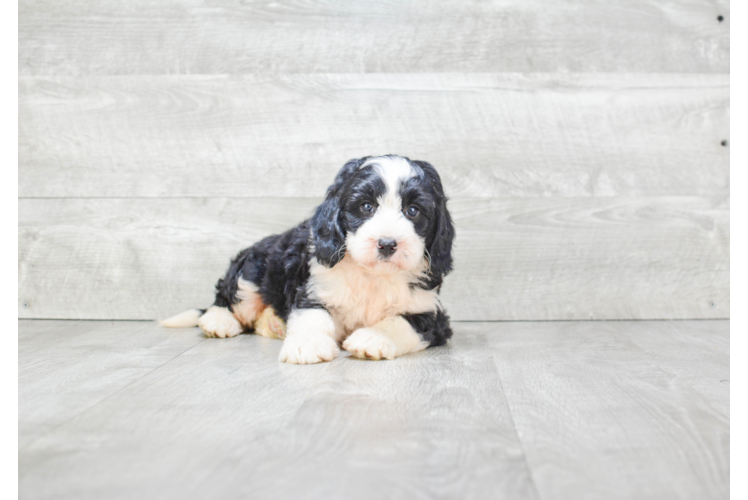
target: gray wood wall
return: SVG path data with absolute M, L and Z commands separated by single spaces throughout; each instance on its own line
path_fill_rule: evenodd
M 725 23 L 728 29 L 725 38 L 730 66 L 727 91 L 728 103 L 728 135 L 730 139 L 730 302 L 730 318 L 748 318 L 748 35 L 748 2 L 733 2 L 729 3 Z M 744 414 L 744 422 L 748 423 L 748 414 Z M 748 335 L 748 328 L 739 328 Z M 748 427 L 744 426 L 744 433 L 748 435 Z M 746 403 L 748 403 L 748 392 L 746 393 Z M 739 356 L 748 354 L 747 350 Z M 748 453 L 743 452 L 747 458 Z M 748 404 L 744 408 L 748 409 Z
M 429 161 L 441 171 L 457 226 L 456 269 L 444 286 L 444 301 L 455 320 L 561 319 L 718 318 L 729 317 L 729 142 L 729 63 L 729 4 L 727 0 L 486 1 L 472 0 L 345 2 L 222 0 L 46 1 L 20 0 L 19 7 L 19 317 L 26 318 L 153 319 L 212 302 L 212 286 L 237 250 L 306 218 L 341 165 L 350 158 L 391 152 Z

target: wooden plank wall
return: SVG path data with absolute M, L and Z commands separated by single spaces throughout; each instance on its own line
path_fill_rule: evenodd
M 441 172 L 457 225 L 456 270 L 446 281 L 443 300 L 455 320 L 496 320 L 729 318 L 729 141 L 729 93 L 729 2 L 722 0 L 514 1 L 442 0 L 435 2 L 297 2 L 168 0 L 163 2 L 21 1 L 19 5 L 19 312 L 21 318 L 152 319 L 211 303 L 211 288 L 235 252 L 266 235 L 307 218 L 339 167 L 350 158 L 392 152 L 432 162 Z
M 748 86 L 748 3 L 730 2 L 725 20 L 728 30 L 725 38 L 730 62 L 730 70 L 728 92 L 728 133 L 730 144 L 730 303 L 730 318 L 748 318 Z M 745 424 L 742 431 L 748 435 Z

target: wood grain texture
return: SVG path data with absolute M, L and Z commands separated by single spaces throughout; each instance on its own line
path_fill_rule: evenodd
M 679 324 L 590 322 L 586 323 L 539 323 L 463 326 L 466 331 L 485 332 L 528 463 L 541 498 L 596 499 L 729 499 L 729 416 L 721 411 L 729 402 L 728 391 L 721 390 L 713 395 L 720 403 L 713 405 L 691 386 L 692 379 L 700 379 L 716 386 L 723 375 L 715 375 L 710 367 L 701 362 L 702 356 L 711 357 L 714 349 L 688 335 L 680 339 L 672 334 Z M 720 373 L 730 372 L 724 347 L 729 335 L 729 323 L 712 322 L 698 327 L 720 338 L 722 361 Z M 654 355 L 639 348 L 629 338 L 657 340 L 664 331 L 672 346 L 678 344 L 674 350 L 658 350 Z M 671 369 L 686 351 L 693 360 L 689 375 Z
M 178 335 L 164 329 L 155 329 L 151 323 L 137 322 L 29 321 L 20 323 L 18 344 L 19 368 L 19 430 L 18 445 L 21 449 L 31 444 L 35 439 L 59 426 L 152 372 L 204 340 L 204 336 L 195 329 Z
M 292 418 L 305 396 L 328 365 L 296 366 L 279 363 L 277 358 L 281 342 L 246 334 L 224 342 L 205 341 L 153 372 L 34 441 L 19 453 L 19 496 L 23 498 L 214 498 L 214 492 L 230 479 L 235 485 L 244 483 L 248 474 L 261 463 L 270 452 L 264 444 Z M 149 331 L 152 336 L 195 337 L 199 329 L 167 330 L 149 322 Z M 276 481 L 283 481 L 286 468 L 276 470 Z M 252 461 L 248 469 L 234 467 L 240 457 L 245 465 Z
M 730 342 L 728 325 L 709 321 L 695 321 L 693 322 L 666 322 L 657 326 L 656 333 L 646 329 L 637 328 L 635 324 L 626 323 L 627 327 L 619 329 L 620 335 L 646 352 L 661 369 L 676 376 L 679 385 L 687 385 L 699 394 L 701 398 L 711 406 L 713 411 L 729 419 L 730 413 Z
M 748 389 L 742 382 L 748 379 L 748 320 L 734 320 L 730 321 L 730 383 L 732 387 L 730 394 L 730 482 L 732 499 L 743 497 L 748 489 L 746 483 L 739 478 L 745 477 L 746 465 L 748 461 Z
M 730 319 L 730 380 L 734 381 L 730 394 L 730 444 L 734 447 L 739 446 L 739 459 L 748 456 L 748 392 L 741 382 L 748 376 L 748 320 Z M 744 468 L 745 460 L 736 460 L 731 464 L 733 469 L 742 472 Z
M 262 491 L 272 488 L 280 498 L 348 498 L 353 490 L 357 498 L 410 500 L 503 498 L 522 499 L 538 498 L 509 414 L 493 361 L 485 352 L 486 341 L 481 335 L 461 334 L 461 325 L 457 325 L 455 336 L 449 345 L 398 358 L 394 363 L 378 363 L 347 357 L 331 363 L 286 428 L 273 439 L 272 449 L 279 450 L 258 468 L 241 491 L 248 497 L 256 487 Z M 294 481 L 275 486 L 274 471 L 284 467 L 289 455 L 293 456 Z
M 536 498 L 492 360 L 483 354 L 485 339 L 469 334 L 455 340 L 452 347 L 437 348 L 389 362 L 375 363 L 343 357 L 328 364 L 309 366 L 286 365 L 276 361 L 281 342 L 252 335 L 206 341 L 22 449 L 19 462 L 20 498 L 345 498 L 356 492 L 356 498 L 418 499 L 423 498 Z M 189 335 L 193 330 L 172 331 L 171 335 Z M 79 341 L 73 337 L 62 337 L 73 346 Z
M 460 74 L 391 75 L 161 76 L 20 78 L 19 87 L 19 196 L 26 197 L 322 196 L 338 169 L 352 157 L 392 153 L 429 161 L 439 169 L 448 194 L 453 197 L 699 195 L 727 194 L 729 187 L 729 150 L 719 144 L 729 136 L 729 75 Z
M 454 199 L 449 206 L 458 231 L 455 243 L 455 272 L 447 278 L 443 291 L 443 301 L 454 320 L 704 318 L 729 317 L 729 203 L 727 198 L 669 197 Z M 154 319 L 213 303 L 212 288 L 236 252 L 269 234 L 285 230 L 309 216 L 320 199 L 210 199 L 23 199 L 19 201 L 19 317 L 33 318 Z
M 180 74 L 220 74 L 306 72 L 360 73 L 371 72 L 613 72 L 617 73 L 674 72 L 729 73 L 729 1 L 682 0 L 676 3 L 654 0 L 621 0 L 604 2 L 536 0 L 524 1 L 443 0 L 425 5 L 416 1 L 354 2 L 298 0 L 294 2 L 238 1 L 234 0 L 145 2 L 23 0 L 19 5 L 19 75 Z M 723 15 L 727 21 L 719 23 L 716 16 Z
M 742 175 L 736 175 L 731 193 L 730 208 L 730 318 L 748 318 L 748 176 L 748 172 L 742 172 Z M 742 164 L 740 168 L 745 169 L 744 165 L 748 165 L 748 142 L 743 147 Z M 737 164 L 738 158 L 736 154 L 739 149 L 737 144 L 733 144 L 729 147 L 733 152 L 733 162 Z
M 748 6 L 743 2 L 731 2 L 722 8 L 725 12 L 724 16 L 725 32 L 725 47 L 727 50 L 727 58 L 729 62 L 730 73 L 748 73 L 748 36 L 745 35 L 748 28 Z
M 551 500 L 604 499 L 729 499 L 729 417 L 720 410 L 729 404 L 729 393 L 720 390 L 708 395 L 694 389 L 693 382 L 714 383 L 728 368 L 729 321 L 669 322 L 603 322 L 455 323 L 455 335 L 448 345 L 382 362 L 355 360 L 344 354 L 329 364 L 297 366 L 277 362 L 281 342 L 249 334 L 230 339 L 208 339 L 53 428 L 19 450 L 19 499 L 231 498 L 276 499 L 314 498 L 473 499 L 499 498 Z M 40 407 L 59 407 L 81 399 L 75 385 L 54 383 L 53 375 L 84 381 L 103 364 L 97 355 L 50 357 L 51 352 L 118 351 L 129 344 L 118 370 L 134 372 L 160 355 L 161 344 L 143 342 L 145 335 L 192 343 L 197 329 L 165 330 L 152 323 L 19 321 L 23 348 L 19 353 L 20 373 L 47 371 L 48 386 L 22 376 L 18 394 L 28 394 L 30 382 Z M 668 348 L 631 342 L 664 338 Z M 21 411 L 18 422 L 22 430 L 34 415 Z
M 725 136 L 728 140 L 726 147 L 730 152 L 730 300 L 731 304 L 730 313 L 732 318 L 748 318 L 748 167 L 748 107 L 748 74 L 728 74 L 728 112 L 727 116 L 728 132 Z

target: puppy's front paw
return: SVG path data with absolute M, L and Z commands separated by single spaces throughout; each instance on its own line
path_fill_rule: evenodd
M 357 358 L 378 360 L 383 359 L 394 359 L 396 354 L 397 346 L 393 340 L 370 328 L 361 328 L 352 333 L 343 344 L 344 348 Z
M 283 345 L 279 357 L 280 362 L 296 364 L 310 364 L 333 360 L 339 352 L 338 344 L 329 336 L 324 334 L 305 334 L 301 333 L 285 337 Z

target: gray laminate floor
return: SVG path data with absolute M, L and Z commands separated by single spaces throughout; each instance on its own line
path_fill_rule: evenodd
M 23 499 L 351 498 L 667 499 L 671 498 L 716 499 L 729 498 L 729 321 L 454 323 L 455 336 L 449 345 L 391 361 L 360 361 L 344 356 L 330 363 L 297 367 L 276 362 L 281 342 L 247 334 L 233 339 L 205 339 L 198 329 L 168 330 L 147 322 L 43 321 L 19 321 L 19 490 Z

